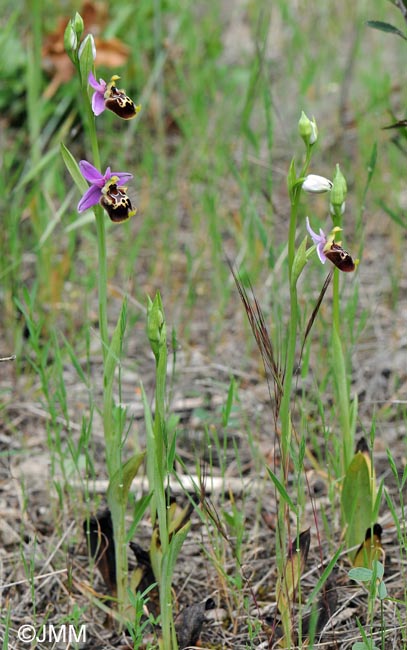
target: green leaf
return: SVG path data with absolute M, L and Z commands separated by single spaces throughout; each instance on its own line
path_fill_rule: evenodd
M 386 585 L 384 581 L 380 581 L 378 587 L 378 596 L 380 600 L 382 600 L 386 598 L 388 594 L 387 593 L 387 589 Z
M 112 338 L 108 350 L 105 367 L 104 378 L 105 387 L 113 382 L 115 369 L 120 359 L 120 354 L 126 325 L 127 309 L 127 300 L 124 299 Z
M 360 545 L 365 539 L 366 530 L 371 526 L 373 505 L 372 500 L 372 485 L 370 468 L 366 456 L 361 452 L 357 452 L 354 456 L 346 472 L 343 484 L 341 499 L 342 510 L 347 526 L 346 539 L 349 547 Z
M 157 496 L 160 492 L 161 484 L 161 479 L 160 474 L 156 466 L 156 448 L 154 428 L 152 415 L 149 403 L 142 382 L 141 384 L 141 391 L 146 431 L 147 463 L 147 473 L 149 488 L 153 495 L 150 504 L 150 512 L 151 520 L 154 522 L 156 518 L 157 508 Z
M 152 497 L 152 493 L 142 496 L 136 503 L 133 513 L 133 520 L 127 535 L 126 538 L 126 544 L 133 538 L 135 531 L 145 512 L 150 502 Z
M 381 504 L 384 486 L 384 479 L 382 479 L 379 485 L 379 486 L 374 502 L 372 512 L 372 521 L 377 521 Z
M 366 185 L 364 189 L 364 196 L 366 196 L 369 187 L 375 171 L 377 160 L 377 140 L 373 145 L 368 165 L 368 173 L 367 178 Z
M 389 23 L 381 21 L 370 20 L 365 22 L 367 26 L 387 33 L 391 33 L 399 36 L 405 40 L 407 40 L 407 38 L 404 33 L 394 26 Z
M 90 388 L 90 383 L 88 375 L 84 373 L 83 369 L 73 348 L 63 333 L 62 331 L 60 334 L 63 339 L 64 343 L 69 355 L 71 362 L 77 373 L 79 377 L 88 390 Z
M 230 382 L 226 403 L 222 409 L 222 426 L 227 428 L 229 421 L 230 416 L 232 409 L 233 403 L 236 390 L 236 380 L 232 375 Z
M 293 262 L 291 280 L 291 284 L 292 288 L 295 288 L 299 277 L 306 264 L 307 260 L 306 249 L 307 240 L 307 236 L 305 236 L 297 250 Z
M 85 225 L 95 222 L 95 217 L 93 211 L 87 210 L 82 214 L 74 221 L 67 226 L 66 225 L 65 232 L 67 233 L 81 228 Z
M 318 593 L 322 588 L 326 581 L 330 575 L 336 563 L 342 552 L 342 547 L 340 547 L 333 556 L 324 570 L 321 576 L 320 576 L 316 585 L 308 597 L 305 607 L 311 606 L 315 601 Z
M 352 568 L 348 573 L 349 578 L 355 581 L 364 582 L 368 582 L 372 580 L 373 574 L 372 570 L 364 567 Z
M 62 157 L 66 167 L 76 185 L 81 193 L 85 193 L 88 188 L 88 185 L 81 173 L 77 162 L 66 146 L 61 142 L 60 148 Z
M 163 570 L 168 576 L 172 576 L 175 567 L 176 561 L 181 549 L 184 542 L 191 527 L 191 523 L 187 522 L 178 532 L 174 534 L 171 540 L 165 557 L 163 561 Z
M 297 182 L 298 180 L 296 174 L 295 163 L 295 159 L 293 158 L 290 164 L 290 165 L 287 177 L 287 181 L 288 191 L 290 196 L 291 202 L 293 201 L 295 193 Z
M 141 452 L 132 456 L 116 473 L 109 482 L 107 493 L 107 497 L 110 504 L 113 502 L 117 504 L 121 504 L 122 507 L 126 505 L 129 491 L 133 480 L 137 473 L 145 457 L 145 452 Z
M 376 560 L 373 563 L 373 569 L 375 573 L 377 579 L 382 580 L 382 579 L 384 575 L 384 566 L 380 561 Z
M 283 485 L 269 467 L 266 467 L 267 471 L 272 481 L 283 499 L 289 506 L 294 513 L 297 513 L 297 509 L 287 492 Z

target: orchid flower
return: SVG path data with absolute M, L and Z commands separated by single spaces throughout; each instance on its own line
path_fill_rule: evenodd
M 125 172 L 112 172 L 109 166 L 103 175 L 91 164 L 83 159 L 79 164 L 82 175 L 91 185 L 82 197 L 78 204 L 78 212 L 82 212 L 99 203 L 108 213 L 112 221 L 119 222 L 125 221 L 136 213 L 127 194 L 127 188 L 122 184 L 133 178 L 132 174 Z
M 132 119 L 137 115 L 141 107 L 134 104 L 133 100 L 126 95 L 125 90 L 119 90 L 116 86 L 116 82 L 120 77 L 116 75 L 112 76 L 110 82 L 107 82 L 102 79 L 97 80 L 91 71 L 88 77 L 88 83 L 95 91 L 92 97 L 92 110 L 95 116 L 99 115 L 107 108 L 123 119 Z
M 325 264 L 327 258 L 328 260 L 343 272 L 353 272 L 356 268 L 359 262 L 356 258 L 355 261 L 350 254 L 342 247 L 342 242 L 335 242 L 336 233 L 340 232 L 342 229 L 337 226 L 333 228 L 327 237 L 322 229 L 320 229 L 318 234 L 314 232 L 310 225 L 308 217 L 306 219 L 306 226 L 315 246 L 319 258 L 322 264 Z

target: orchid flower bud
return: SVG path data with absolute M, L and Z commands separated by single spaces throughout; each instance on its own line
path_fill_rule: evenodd
M 65 50 L 72 62 L 75 62 L 76 54 L 78 46 L 78 38 L 72 21 L 70 20 L 67 25 L 64 34 L 64 46 Z
M 157 364 L 160 354 L 161 348 L 166 345 L 166 326 L 163 307 L 161 297 L 159 293 L 157 293 L 153 302 L 148 296 L 147 313 L 147 333 L 152 351 L 153 351 Z
M 79 48 L 78 54 L 81 83 L 83 88 L 87 87 L 89 74 L 91 72 L 96 56 L 96 49 L 93 34 L 88 34 L 82 42 Z
M 305 113 L 302 111 L 298 126 L 299 135 L 301 136 L 305 143 L 307 147 L 316 143 L 318 136 L 318 132 L 317 125 L 315 119 L 311 120 L 307 117 Z
M 308 174 L 302 184 L 302 189 L 309 193 L 314 193 L 318 194 L 327 192 L 332 190 L 333 184 L 330 180 L 322 176 L 312 174 Z
M 74 63 L 76 62 L 77 52 L 79 43 L 84 30 L 84 23 L 82 18 L 80 14 L 76 12 L 74 17 L 69 21 L 66 27 L 64 35 L 64 44 L 65 50 L 70 58 Z
M 96 48 L 94 38 L 92 34 L 88 34 L 82 42 L 79 49 L 78 55 L 79 61 L 84 55 L 84 54 L 89 47 L 91 50 L 92 58 L 94 62 L 96 58 Z
M 345 201 L 347 193 L 347 187 L 346 180 L 341 171 L 338 163 L 337 165 L 330 197 L 330 211 L 332 215 L 340 216 L 344 213 L 345 207 Z
M 74 17 L 71 21 L 75 30 L 78 40 L 81 38 L 84 30 L 84 22 L 82 16 L 77 12 L 76 12 Z

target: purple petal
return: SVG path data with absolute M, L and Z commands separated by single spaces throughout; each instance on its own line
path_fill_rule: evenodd
M 111 176 L 117 176 L 118 178 L 118 184 L 124 184 L 129 180 L 133 178 L 133 175 L 130 173 L 125 173 L 113 172 L 112 171 Z
M 92 110 L 95 116 L 97 116 L 101 114 L 105 109 L 105 102 L 103 93 L 97 91 L 93 94 L 92 99 Z
M 95 185 L 91 185 L 85 193 L 78 204 L 77 209 L 79 213 L 80 213 L 95 205 L 99 202 L 101 195 L 101 189 Z
M 93 165 L 86 161 L 84 160 L 79 162 L 79 167 L 83 177 L 89 182 L 100 187 L 104 186 L 104 178 L 100 172 Z
M 315 231 L 314 232 L 310 225 L 309 219 L 310 218 L 306 217 L 306 226 L 307 230 L 311 237 L 315 245 L 317 245 L 321 243 L 325 245 L 327 240 L 325 234 L 321 228 L 319 236 Z
M 320 229 L 320 233 L 319 235 L 311 228 L 308 217 L 306 217 L 306 224 L 307 230 L 311 237 L 316 248 L 317 254 L 322 264 L 325 264 L 327 258 L 324 252 L 324 248 L 327 243 L 327 239 L 322 229 Z
M 88 76 L 88 82 L 90 86 L 103 95 L 106 89 L 107 84 L 106 83 L 103 79 L 100 79 L 98 83 L 91 71 Z
M 325 264 L 327 258 L 324 252 L 324 248 L 325 244 L 322 242 L 321 242 L 317 245 L 316 249 L 318 257 L 322 264 Z

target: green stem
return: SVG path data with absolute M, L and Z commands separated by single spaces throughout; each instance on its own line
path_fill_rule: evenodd
M 172 576 L 168 571 L 169 534 L 167 516 L 166 489 L 166 478 L 168 474 L 167 462 L 168 444 L 165 426 L 165 402 L 167 355 L 166 340 L 161 346 L 156 365 L 156 408 L 154 428 L 156 439 L 156 466 L 159 473 L 159 478 L 156 485 L 157 510 L 162 556 L 160 583 L 159 586 L 162 636 L 165 648 L 176 648 L 176 637 L 174 642 L 174 629 L 171 602 L 171 590 Z
M 42 123 L 41 78 L 41 69 L 39 63 L 41 60 L 43 14 L 42 0 L 31 0 L 30 5 L 32 25 L 32 46 L 29 52 L 27 62 L 27 103 L 29 132 L 32 166 L 36 167 L 41 157 L 41 140 L 40 136 Z
M 339 333 L 340 330 L 340 319 L 339 296 L 339 269 L 335 268 L 333 276 L 333 328 L 334 326 Z
M 103 389 L 103 419 L 106 462 L 110 484 L 113 478 L 117 477 L 122 468 L 121 441 L 121 428 L 115 426 L 113 414 L 113 403 L 111 383 L 106 375 L 106 363 L 110 345 L 108 329 L 107 302 L 107 253 L 105 223 L 105 214 L 101 206 L 94 206 L 98 252 L 98 288 L 99 326 L 101 341 L 103 364 L 103 374 L 105 382 Z M 126 499 L 115 501 L 109 504 L 111 511 L 115 545 L 116 575 L 118 610 L 119 615 L 124 615 L 127 606 L 128 562 L 127 556 L 125 519 Z M 85 124 L 92 152 L 94 166 L 102 172 L 99 148 L 97 137 L 95 118 L 90 104 L 87 86 L 81 83 L 82 88 L 83 104 L 85 108 Z
M 290 315 L 286 353 L 286 359 L 283 392 L 280 407 L 282 464 L 281 473 L 284 486 L 287 481 L 288 466 L 291 437 L 291 395 L 295 364 L 296 346 L 298 323 L 298 305 L 296 284 L 292 280 L 293 267 L 295 256 L 295 244 L 298 214 L 301 191 L 301 185 L 293 185 L 290 189 L 291 204 L 288 237 L 288 267 L 290 294 Z M 279 532 L 277 539 L 277 552 L 279 573 L 283 576 L 286 541 L 286 503 L 280 499 L 278 512 Z M 283 623 L 285 638 L 288 648 L 291 644 L 291 623 L 289 615 Z M 299 178 L 306 176 L 311 157 L 312 147 L 308 146 L 304 163 Z
M 102 352 L 103 358 L 105 361 L 109 343 L 107 311 L 107 256 L 105 226 L 105 215 L 101 206 L 97 205 L 94 209 L 96 225 L 98 252 L 98 285 L 99 307 L 99 324 L 102 347 Z M 89 140 L 92 152 L 94 166 L 101 171 L 101 165 L 98 141 L 97 136 L 95 119 L 89 99 L 87 87 L 82 87 L 83 104 L 85 108 L 85 121 Z
M 337 395 L 336 397 L 339 408 L 339 418 L 343 444 L 342 445 L 342 472 L 345 473 L 351 461 L 353 453 L 353 440 L 351 426 L 349 383 L 347 373 L 347 356 L 342 344 L 341 335 L 340 290 L 340 271 L 335 267 L 333 277 L 333 296 L 332 319 L 332 348 L 334 352 L 332 361 Z M 342 217 L 341 210 L 337 209 L 333 215 L 334 223 L 342 228 Z
M 105 228 L 105 215 L 101 206 L 95 206 L 96 227 L 98 251 L 98 284 L 99 306 L 99 322 L 103 359 L 106 359 L 109 342 L 107 311 L 107 254 Z
M 281 425 L 283 464 L 284 468 L 289 446 L 291 431 L 291 425 L 290 406 L 293 374 L 294 372 L 298 318 L 297 290 L 295 285 L 291 282 L 293 265 L 295 256 L 295 242 L 297 223 L 299 204 L 301 193 L 301 186 L 295 186 L 291 193 L 291 204 L 288 239 L 288 259 L 290 290 L 290 318 L 288 334 L 286 363 L 282 398 L 280 411 Z M 306 176 L 311 157 L 311 147 L 307 147 L 305 160 L 300 174 L 300 178 Z
M 294 370 L 296 347 L 296 340 L 298 321 L 297 291 L 295 286 L 290 288 L 290 320 L 289 324 L 287 348 L 286 369 L 284 378 L 283 391 L 280 414 L 281 420 L 282 456 L 282 466 L 285 474 L 291 436 L 291 413 L 290 408 L 292 385 Z

